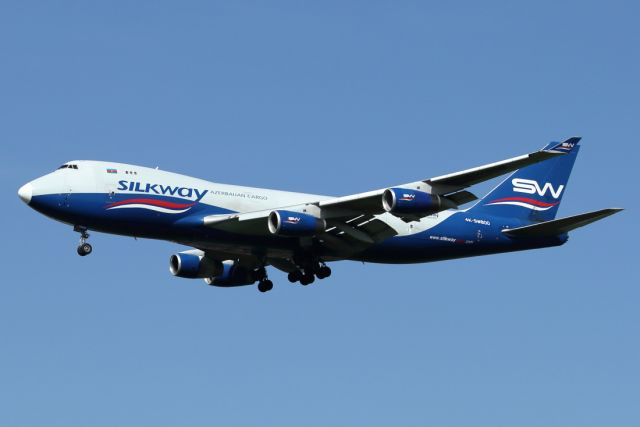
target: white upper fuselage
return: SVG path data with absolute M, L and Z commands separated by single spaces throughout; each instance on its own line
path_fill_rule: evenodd
M 311 203 L 332 199 L 332 196 L 301 193 L 217 183 L 162 170 L 129 164 L 99 161 L 79 160 L 64 163 L 70 167 L 62 167 L 30 182 L 20 189 L 20 193 L 29 198 L 58 195 L 73 199 L 74 195 L 104 195 L 105 203 L 119 195 L 143 196 L 150 195 L 171 195 L 182 199 L 186 202 L 196 202 L 237 213 L 253 212 Z M 448 217 L 454 211 L 445 211 L 409 224 L 390 214 L 377 215 L 400 235 L 419 233 L 435 225 Z M 63 217 L 55 216 L 48 212 L 46 214 L 64 222 L 71 223 Z M 160 212 L 163 207 L 156 207 Z
M 146 191 L 146 184 L 159 184 L 182 188 L 193 188 L 206 193 L 200 202 L 224 207 L 237 212 L 244 212 L 269 208 L 291 204 L 296 204 L 321 200 L 328 198 L 324 196 L 213 183 L 200 179 L 152 168 L 120 163 L 97 161 L 80 160 L 67 162 L 65 165 L 77 165 L 77 169 L 71 168 L 58 169 L 29 183 L 33 196 L 66 193 L 99 194 L 122 193 L 157 194 L 153 189 Z M 198 194 L 183 192 L 175 195 L 190 200 L 195 200 Z M 141 184 L 130 190 L 128 185 L 125 190 L 120 181 L 136 182 Z M 115 172 L 108 173 L 109 169 Z

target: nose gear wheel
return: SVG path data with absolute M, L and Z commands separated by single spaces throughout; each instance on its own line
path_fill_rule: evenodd
M 89 255 L 92 251 L 92 246 L 88 243 L 86 241 L 89 237 L 86 227 L 80 226 L 74 226 L 74 231 L 79 232 L 81 235 L 80 239 L 80 243 L 77 248 L 78 255 L 83 256 Z

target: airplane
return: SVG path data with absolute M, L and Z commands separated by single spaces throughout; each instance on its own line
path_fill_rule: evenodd
M 621 208 L 609 208 L 559 219 L 555 218 L 580 146 L 580 137 L 573 137 L 561 142 L 553 142 L 534 152 L 474 168 L 392 187 L 340 197 L 317 195 L 221 184 L 151 168 L 121 163 L 79 160 L 67 162 L 55 170 L 22 186 L 18 192 L 20 199 L 40 213 L 73 227 L 80 234 L 79 255 L 86 256 L 92 252 L 88 230 L 134 237 L 167 240 L 194 248 L 170 255 L 169 270 L 175 277 L 204 279 L 207 284 L 220 287 L 232 287 L 255 284 L 261 293 L 274 288 L 266 269 L 270 266 L 287 273 L 289 282 L 307 285 L 332 275 L 328 263 L 341 260 L 395 264 L 428 262 L 563 245 L 568 239 L 568 232 L 619 212 Z M 480 200 L 466 189 L 471 186 L 510 173 L 508 177 Z M 468 209 L 461 206 L 475 201 Z

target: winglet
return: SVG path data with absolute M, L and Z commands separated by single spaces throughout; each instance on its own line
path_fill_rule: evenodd
M 552 142 L 542 149 L 545 151 L 559 153 L 568 153 L 572 151 L 577 145 L 580 141 L 582 137 L 572 137 L 560 143 L 556 142 Z

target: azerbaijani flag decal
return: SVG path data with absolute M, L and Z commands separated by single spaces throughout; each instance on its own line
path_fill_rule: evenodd
M 111 168 L 106 169 L 107 173 L 112 174 L 117 174 L 117 169 Z
M 172 214 L 178 214 L 183 213 L 191 209 L 196 203 L 178 203 L 155 199 L 139 198 L 134 198 L 112 203 L 106 206 L 106 210 L 121 209 L 127 209 L 134 208 L 151 210 L 156 212 Z

